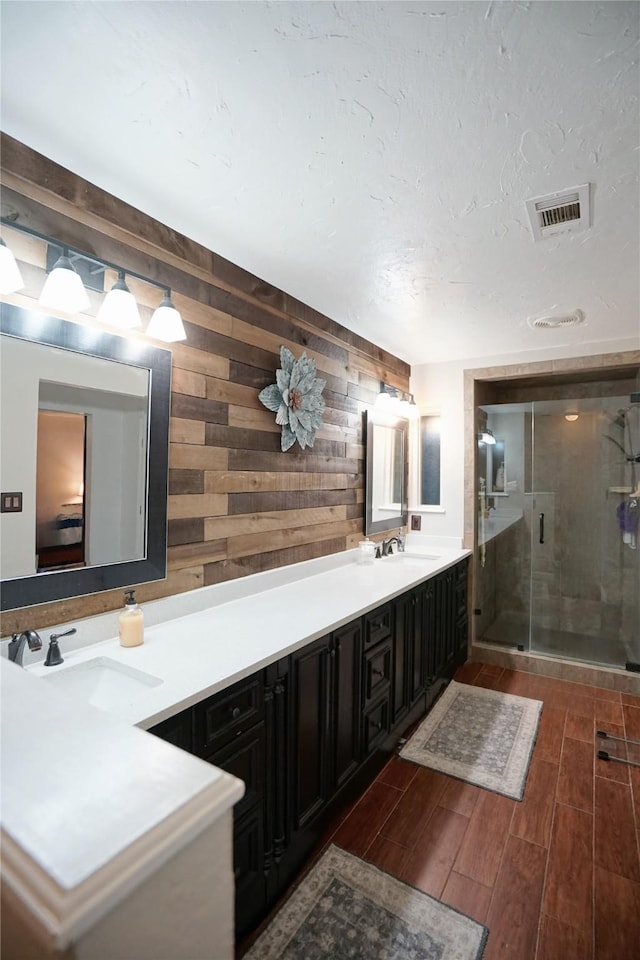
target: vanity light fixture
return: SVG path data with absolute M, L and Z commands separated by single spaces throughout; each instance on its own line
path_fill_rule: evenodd
M 167 287 L 164 297 L 152 317 L 146 332 L 148 336 L 168 342 L 186 340 L 186 334 L 180 313 L 175 306 L 171 298 L 171 291 Z
M 14 255 L 1 237 L 0 239 L 0 294 L 9 294 L 17 291 L 23 288 L 24 283 Z
M 137 303 L 126 283 L 124 270 L 119 270 L 117 279 L 113 286 L 104 299 L 97 316 L 99 321 L 127 329 L 140 327 L 142 322 L 140 316 Z
M 97 320 L 122 329 L 131 329 L 142 325 L 137 303 L 126 282 L 126 275 L 163 290 L 164 295 L 146 330 L 148 336 L 166 342 L 186 341 L 186 333 L 181 316 L 171 298 L 171 290 L 164 284 L 138 273 L 61 243 L 50 237 L 16 222 L 15 218 L 1 217 L 0 221 L 4 226 L 40 240 L 48 245 L 48 258 L 57 257 L 47 277 L 39 299 L 42 306 L 72 314 L 86 311 L 91 305 L 84 283 L 101 296 L 103 289 L 103 274 L 106 269 L 117 271 L 117 279 L 112 288 L 105 296 L 97 315 Z M 0 294 L 7 294 L 21 288 L 23 282 L 13 254 L 0 237 Z M 56 256 L 61 249 L 62 255 Z
M 71 313 L 81 312 L 90 306 L 90 301 L 80 277 L 69 258 L 69 250 L 65 247 L 62 254 L 55 263 L 46 280 L 39 299 L 41 305 Z
M 417 419 L 419 416 L 419 410 L 412 393 L 405 393 L 399 389 L 381 381 L 380 390 L 375 405 L 377 409 L 383 412 L 393 413 L 400 417 L 408 419 Z
M 569 422 L 576 422 L 579 417 L 580 416 L 576 413 L 567 413 L 569 414 L 565 414 L 565 420 Z
M 489 445 L 496 445 L 496 440 L 491 430 L 487 428 L 485 430 L 478 434 L 478 442 L 483 443 Z

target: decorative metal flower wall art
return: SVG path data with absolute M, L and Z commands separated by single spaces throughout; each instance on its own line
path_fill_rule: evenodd
M 282 427 L 281 438 L 281 448 L 283 452 L 289 449 L 297 440 L 302 448 L 314 446 L 315 432 L 323 426 L 322 414 L 325 408 L 325 403 L 321 395 L 326 381 L 315 377 L 316 369 L 315 362 L 303 353 L 297 361 L 289 348 L 281 345 L 280 352 L 281 369 L 276 370 L 276 382 L 263 389 L 259 394 L 259 398 L 265 407 L 276 413 L 276 423 Z

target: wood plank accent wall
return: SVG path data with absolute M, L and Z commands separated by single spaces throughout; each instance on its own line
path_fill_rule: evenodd
M 185 323 L 188 341 L 170 346 L 173 352 L 168 505 L 168 579 L 136 588 L 141 602 L 351 548 L 364 534 L 364 458 L 363 413 L 375 400 L 381 379 L 408 391 L 410 366 L 328 318 L 6 136 L 1 136 L 2 216 L 17 216 L 18 223 L 170 286 Z M 299 356 L 304 349 L 316 362 L 319 377 L 326 379 L 324 424 L 311 450 L 280 452 L 280 429 L 258 399 L 258 391 L 273 381 L 282 343 Z M 82 618 L 121 607 L 123 591 L 117 590 L 4 613 L 0 634 Z M 19 259 L 26 289 L 6 300 L 32 308 L 44 281 L 44 243 L 6 229 L 2 232 Z M 127 278 L 146 322 L 158 300 L 158 288 Z M 102 298 L 95 294 L 89 314 L 95 316 Z

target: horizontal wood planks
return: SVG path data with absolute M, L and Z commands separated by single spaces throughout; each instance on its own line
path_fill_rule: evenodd
M 4 204 L 34 229 L 170 285 L 187 330 L 188 341 L 170 346 L 173 354 L 168 505 L 168 579 L 139 587 L 137 594 L 141 601 L 348 549 L 363 535 L 365 455 L 363 412 L 374 403 L 381 379 L 408 391 L 409 366 L 261 280 L 255 278 L 3 135 Z M 258 398 L 259 391 L 274 380 L 282 344 L 298 356 L 304 351 L 317 362 L 317 376 L 326 381 L 324 427 L 317 433 L 314 447 L 303 451 L 298 445 L 283 454 L 280 449 L 280 429 Z M 3 633 L 83 617 L 121 606 L 121 591 L 112 591 L 95 597 L 80 598 L 4 614 Z M 26 289 L 6 299 L 31 308 L 44 282 L 44 243 L 7 230 L 5 234 L 25 271 Z M 147 319 L 157 302 L 157 289 L 131 277 L 131 287 Z M 95 298 L 90 312 L 96 314 L 101 299 Z

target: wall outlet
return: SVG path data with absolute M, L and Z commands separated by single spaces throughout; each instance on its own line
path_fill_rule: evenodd
M 411 515 L 411 531 L 421 531 L 421 519 L 422 519 L 420 515 Z
M 22 512 L 22 492 L 2 492 L 0 496 L 0 512 L 4 513 L 15 512 Z

